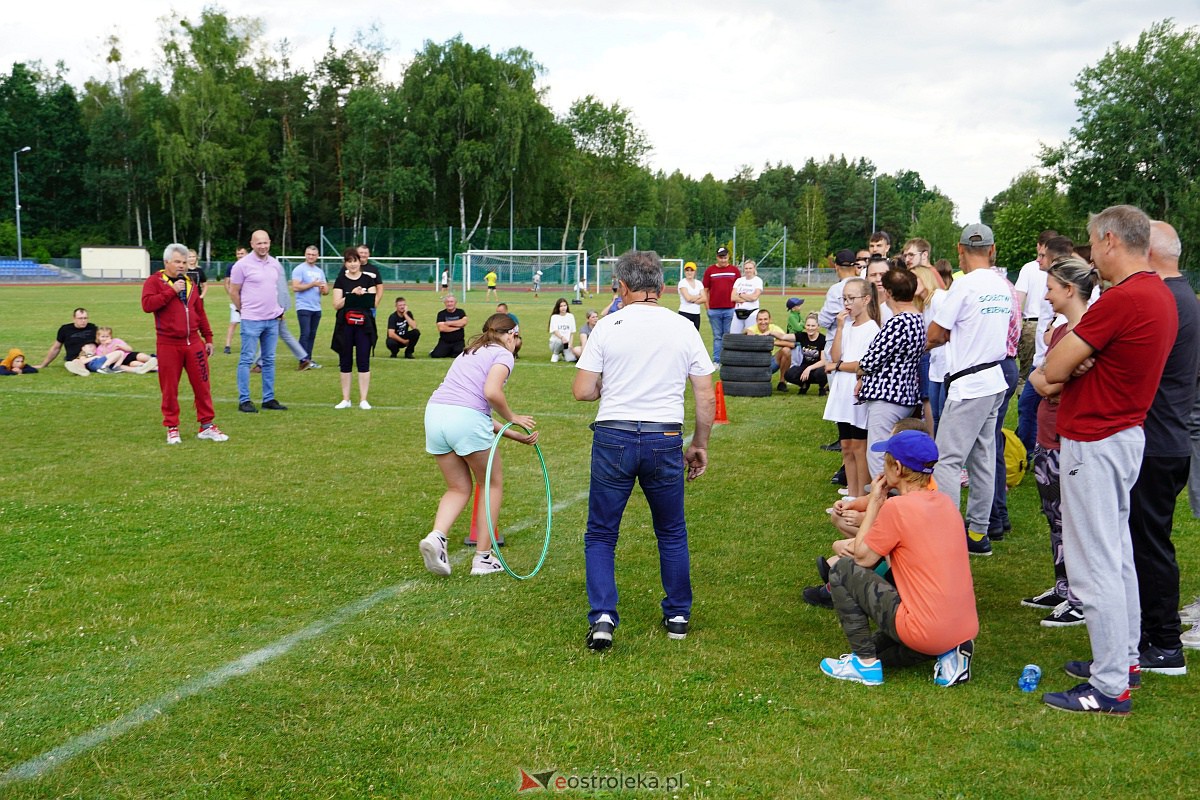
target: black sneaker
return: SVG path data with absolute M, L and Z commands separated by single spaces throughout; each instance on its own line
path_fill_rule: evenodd
M 830 565 L 826 557 L 822 556 L 818 556 L 816 562 L 816 568 L 823 583 L 827 585 L 829 582 Z
M 689 620 L 681 615 L 676 615 L 669 618 L 663 617 L 662 623 L 670 639 L 681 640 L 686 638 L 688 632 Z
M 1069 676 L 1085 681 L 1090 680 L 1092 663 L 1089 659 L 1088 661 L 1068 661 L 1064 666 L 1064 670 Z M 1128 683 L 1130 689 L 1136 689 L 1141 687 L 1141 669 L 1140 665 L 1130 665 Z
M 1021 605 L 1025 607 L 1048 610 L 1057 608 L 1066 598 L 1056 592 L 1056 587 L 1052 587 L 1038 595 L 1022 599 Z
M 1123 716 L 1129 714 L 1131 710 L 1130 692 L 1126 690 L 1120 697 L 1114 698 L 1105 695 L 1089 683 L 1083 683 L 1065 692 L 1045 693 L 1042 698 L 1044 703 L 1060 710 L 1075 712 L 1090 712 Z
M 845 469 L 843 465 L 831 478 L 830 481 L 831 484 L 844 487 L 848 485 L 845 473 Z
M 786 382 L 780 381 L 777 385 L 777 391 L 783 392 L 787 393 L 787 386 Z
M 1042 620 L 1040 624 L 1045 627 L 1064 627 L 1081 625 L 1086 622 L 1080 606 L 1074 605 L 1064 600 L 1053 612 Z
M 1011 525 L 1003 527 L 988 530 L 988 536 L 993 541 L 1002 541 L 1011 530 Z
M 967 537 L 967 544 L 969 555 L 974 556 L 991 556 L 993 553 L 991 542 L 987 534 L 977 534 L 968 532 Z
M 599 651 L 607 649 L 612 646 L 612 638 L 615 627 L 610 616 L 602 613 L 595 622 L 591 624 L 586 639 L 586 646 L 593 651 Z
M 276 399 L 273 398 L 263 402 L 261 406 L 264 409 L 283 411 L 287 410 L 287 407 L 282 404 Z
M 1182 649 L 1167 650 L 1151 645 L 1141 652 L 1139 659 L 1139 664 L 1142 671 L 1173 676 L 1179 676 L 1186 675 L 1187 671 L 1186 662 Z
M 834 608 L 831 593 L 826 585 L 805 587 L 802 592 L 802 597 L 807 604 L 815 606 L 830 609 Z
M 244 401 L 239 404 L 238 410 L 241 412 L 250 413 L 258 413 L 258 410 L 251 401 Z
M 829 452 L 841 452 L 841 445 L 840 440 L 835 440 L 834 442 L 827 444 L 821 445 L 820 448 L 821 450 Z

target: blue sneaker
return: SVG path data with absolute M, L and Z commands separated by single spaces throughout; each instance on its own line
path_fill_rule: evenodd
M 883 683 L 882 663 L 877 660 L 873 665 L 864 665 L 856 654 L 844 654 L 839 659 L 825 658 L 820 663 L 820 668 L 823 673 L 834 678 L 859 682 L 869 686 L 879 685 Z
M 1105 695 L 1089 683 L 1082 683 L 1065 692 L 1045 693 L 1042 698 L 1044 703 L 1058 709 L 1073 712 L 1090 712 L 1124 716 L 1129 714 L 1131 710 L 1130 692 L 1127 688 L 1117 699 Z
M 969 682 L 971 676 L 970 669 L 970 664 L 973 653 L 973 640 L 969 640 L 937 657 L 934 669 L 934 679 L 936 686 L 947 687 Z
M 1085 661 L 1067 661 L 1064 667 L 1064 671 L 1070 676 L 1085 681 L 1090 681 L 1092 660 Z M 1141 687 L 1141 666 L 1136 664 L 1130 666 L 1129 671 L 1128 687 L 1133 690 Z

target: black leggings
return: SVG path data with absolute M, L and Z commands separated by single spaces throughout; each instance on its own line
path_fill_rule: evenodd
M 351 373 L 353 361 L 356 355 L 357 369 L 360 374 L 370 372 L 370 364 L 371 346 L 370 337 L 365 326 L 346 326 L 344 335 L 343 346 L 339 354 L 339 365 L 341 373 Z

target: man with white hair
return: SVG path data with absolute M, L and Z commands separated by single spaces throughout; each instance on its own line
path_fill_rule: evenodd
M 197 438 L 217 442 L 227 441 L 228 437 L 214 423 L 215 414 L 211 397 L 209 363 L 213 350 L 213 333 L 206 314 L 200 288 L 186 274 L 188 249 L 182 244 L 169 244 L 164 251 L 164 269 L 150 276 L 143 285 L 141 302 L 143 311 L 155 315 L 156 351 L 162 403 L 163 424 L 167 429 L 167 445 L 180 444 L 178 388 L 181 372 L 186 370 L 193 393 L 197 417 L 200 427 Z

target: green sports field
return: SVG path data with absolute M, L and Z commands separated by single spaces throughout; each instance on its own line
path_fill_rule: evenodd
M 593 405 L 571 399 L 572 366 L 550 363 L 544 333 L 554 294 L 504 296 L 520 318 L 527 346 L 507 387 L 513 409 L 538 419 L 555 503 L 551 555 L 536 579 L 471 578 L 467 550 L 458 547 L 451 578 L 429 576 L 417 551 L 443 487 L 433 459 L 423 452 L 422 408 L 448 363 L 430 360 L 438 298 L 429 288 L 405 292 L 427 338 L 417 360 L 390 360 L 381 344 L 373 362 L 372 411 L 332 409 L 340 397 L 328 302 L 316 352 L 325 369 L 301 372 L 283 347 L 276 389 L 288 412 L 237 413 L 234 356 L 213 356 L 213 392 L 226 444 L 196 441 L 185 379 L 183 445 L 166 447 L 155 375 L 72 376 L 57 362 L 42 374 L 0 379 L 0 797 L 164 798 L 488 798 L 517 796 L 523 771 L 568 796 L 773 797 L 1191 797 L 1198 777 L 1194 720 L 1200 708 L 1196 677 L 1146 676 L 1127 720 L 1060 714 L 1015 687 L 1022 665 L 1040 663 L 1048 691 L 1073 686 L 1060 664 L 1089 655 L 1085 628 L 1045 629 L 1018 601 L 1052 583 L 1047 536 L 1031 476 L 1009 496 L 1015 530 L 990 559 L 972 560 L 982 626 L 970 684 L 945 690 L 932 685 L 932 667 L 887 673 L 882 687 L 870 688 L 823 678 L 816 663 L 847 649 L 833 613 L 803 605 L 799 589 L 816 581 L 813 561 L 834 536 L 822 512 L 838 496 L 828 481 L 840 458 L 817 447 L 833 437 L 817 397 L 728 398 L 730 422 L 712 435 L 709 472 L 686 489 L 696 604 L 687 640 L 671 641 L 660 631 L 658 562 L 645 502 L 629 504 L 618 559 L 622 620 L 611 652 L 587 652 L 582 547 Z M 0 288 L 0 354 L 17 345 L 37 364 L 76 305 L 140 349 L 153 347 L 152 319 L 140 311 L 138 285 Z M 517 570 L 531 568 L 542 548 L 546 508 L 540 468 L 533 450 L 505 441 L 504 553 Z M 1200 591 L 1200 531 L 1183 498 L 1175 521 L 1185 599 Z M 219 285 L 208 296 L 219 345 L 229 316 Z M 493 307 L 478 290 L 464 304 L 477 327 Z M 771 295 L 764 304 L 781 316 L 784 298 Z M 461 543 L 466 516 L 450 536 Z

